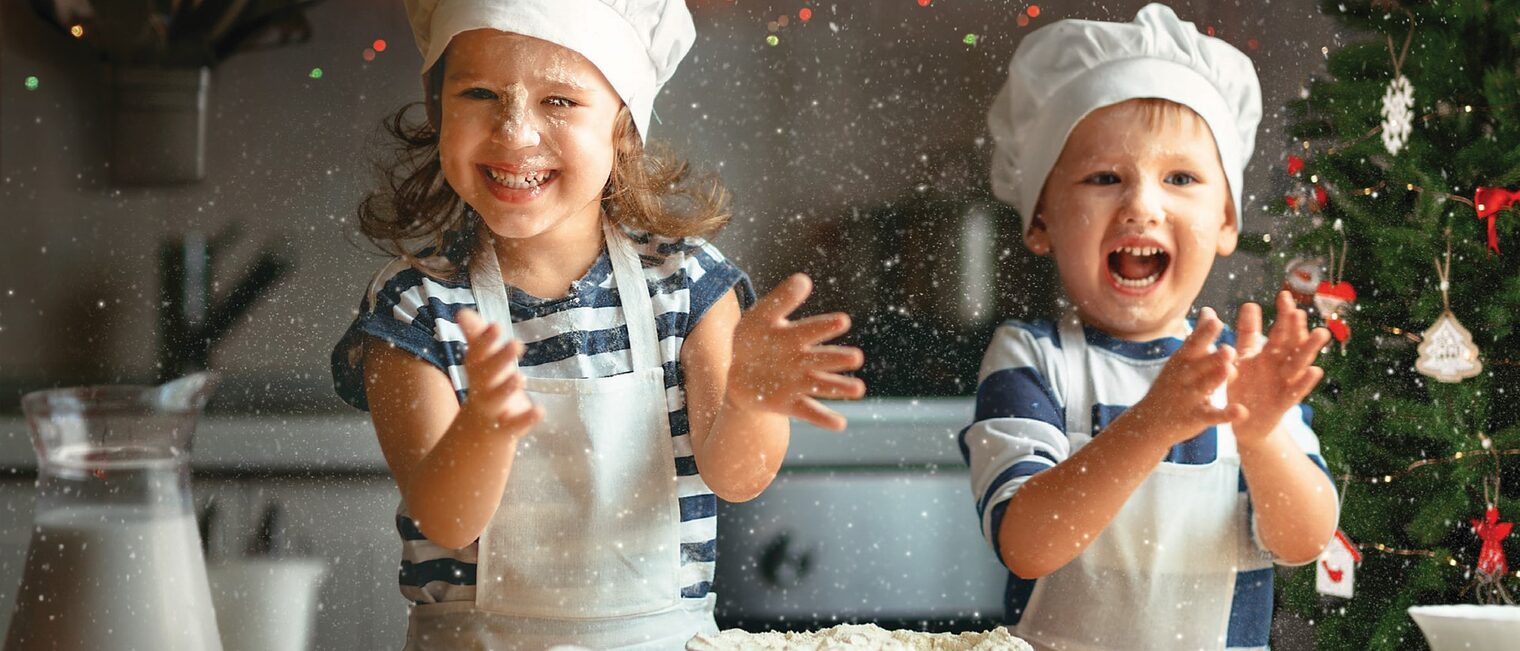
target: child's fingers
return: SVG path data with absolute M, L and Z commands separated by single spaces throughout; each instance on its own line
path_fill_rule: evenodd
M 831 399 L 857 399 L 864 396 L 866 387 L 862 380 L 833 373 L 824 373 L 815 371 L 808 374 L 808 379 L 811 384 L 808 394 L 816 398 Z
M 750 313 L 756 318 L 772 321 L 784 319 L 799 307 L 812 292 L 812 280 L 804 273 L 795 273 L 762 298 L 751 308 Z
M 1214 353 L 1210 354 L 1206 361 L 1200 368 L 1200 377 L 1204 388 L 1210 391 L 1222 384 L 1233 379 L 1236 371 L 1235 362 L 1237 358 L 1237 353 L 1233 347 L 1226 345 L 1221 345 Z
M 524 432 L 543 420 L 545 412 L 542 406 L 532 405 L 531 407 L 515 414 L 503 414 L 497 422 L 499 428 L 514 432 Z
M 1231 403 L 1222 409 L 1218 410 L 1220 415 L 1225 419 L 1217 422 L 1240 422 L 1246 420 L 1250 415 L 1250 409 L 1241 404 L 1237 403 Z
M 488 325 L 484 319 L 474 310 L 466 308 L 458 311 L 456 315 L 456 320 L 467 340 L 468 341 L 478 337 L 481 332 Z
M 806 367 L 813 370 L 829 372 L 851 371 L 860 369 L 864 362 L 863 352 L 857 347 L 824 345 L 811 347 L 802 359 L 802 364 Z
M 1322 368 L 1315 366 L 1310 366 L 1294 381 L 1288 392 L 1293 396 L 1295 402 L 1300 401 L 1307 396 L 1323 378 L 1325 372 Z
M 515 363 L 521 356 L 525 349 L 525 345 L 520 340 L 512 340 L 505 345 L 483 357 L 467 360 L 466 370 L 472 382 L 487 385 L 494 385 L 499 383 L 504 379 L 506 374 L 512 371 Z
M 1262 312 L 1260 306 L 1252 301 L 1242 305 L 1239 311 L 1237 319 L 1237 343 L 1241 356 L 1252 356 L 1262 348 L 1260 338 L 1262 322 Z
M 1199 356 L 1206 354 L 1208 347 L 1214 343 L 1223 329 L 1223 325 L 1212 308 L 1206 307 L 1201 310 L 1195 329 L 1184 341 L 1178 351 L 1178 355 L 1191 356 Z
M 1324 345 L 1329 342 L 1330 336 L 1328 330 L 1321 328 L 1317 328 L 1309 332 L 1297 346 L 1288 356 L 1287 363 L 1290 368 L 1302 368 L 1313 364 Z
M 1205 405 L 1198 412 L 1197 416 L 1201 425 L 1205 427 L 1230 422 L 1239 422 L 1249 416 L 1249 409 L 1238 403 L 1231 403 L 1223 407 L 1216 407 L 1212 405 Z
M 832 313 L 807 317 L 791 323 L 791 332 L 797 337 L 808 343 L 816 343 L 833 339 L 848 332 L 852 325 L 850 316 L 844 313 Z
M 508 399 L 513 393 L 521 390 L 525 385 L 525 377 L 519 372 L 511 372 L 496 382 L 470 386 L 469 399 L 482 401 L 483 403 L 495 406 L 496 410 L 504 410 Z
M 810 397 L 803 396 L 794 401 L 789 415 L 806 421 L 821 428 L 833 431 L 842 431 L 848 423 L 845 417 L 838 413 L 824 406 L 816 400 Z

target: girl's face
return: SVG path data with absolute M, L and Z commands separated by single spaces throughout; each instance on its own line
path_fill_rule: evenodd
M 1054 254 L 1063 286 L 1085 322 L 1117 337 L 1140 341 L 1177 335 L 1217 256 L 1231 254 L 1238 239 L 1231 195 L 1211 131 L 1205 122 L 1188 109 L 1147 114 L 1147 108 L 1131 100 L 1099 109 L 1085 117 L 1072 131 L 1043 188 L 1040 213 L 1026 237 L 1026 245 L 1037 254 Z
M 600 71 L 579 53 L 539 39 L 490 29 L 478 29 L 457 34 L 447 47 L 441 97 L 440 154 L 443 172 L 450 185 L 480 216 L 497 236 L 514 239 L 532 238 L 568 225 L 574 228 L 594 228 L 600 216 L 600 200 L 614 163 L 613 132 L 622 101 Z

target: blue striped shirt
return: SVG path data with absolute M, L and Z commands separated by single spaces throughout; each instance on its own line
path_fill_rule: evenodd
M 731 289 L 736 289 L 742 306 L 752 305 L 755 297 L 747 276 L 709 243 L 697 238 L 673 239 L 627 230 L 640 257 L 654 309 L 675 460 L 681 550 L 680 597 L 701 600 L 710 593 L 716 553 L 716 497 L 701 479 L 692 452 L 680 355 L 682 344 L 701 317 Z M 465 345 L 455 314 L 476 304 L 465 269 L 447 281 L 427 276 L 398 259 L 385 266 L 372 283 L 356 319 L 333 352 L 334 383 L 340 397 L 357 408 L 367 409 L 363 380 L 362 341 L 366 335 L 381 338 L 441 369 L 449 378 L 461 403 L 467 394 L 463 364 Z M 625 319 L 606 249 L 587 272 L 562 298 L 542 299 L 508 286 L 508 301 L 516 337 L 527 344 L 519 367 L 529 377 L 587 379 L 630 373 L 633 363 Z M 456 551 L 433 544 L 422 535 L 402 503 L 396 519 L 403 546 L 400 574 L 401 593 L 416 603 L 474 600 L 478 541 Z
M 1088 405 L 1066 405 L 1064 393 L 1065 363 L 1056 323 L 1048 321 L 1029 322 L 1011 321 L 998 328 L 986 352 L 979 375 L 974 421 L 958 435 L 962 456 L 971 467 L 973 497 L 984 536 L 1001 559 L 998 536 L 1008 501 L 1029 478 L 1070 458 L 1085 442 L 1067 436 L 1066 409 L 1089 409 L 1094 436 L 1145 395 L 1171 355 L 1183 344 L 1181 339 L 1169 337 L 1147 342 L 1126 341 L 1084 325 L 1091 386 Z M 1235 592 L 1228 615 L 1227 647 L 1255 648 L 1267 645 L 1272 613 L 1273 559 L 1258 537 L 1243 472 L 1236 488 L 1242 508 L 1239 516 L 1248 521 L 1252 540 L 1236 571 Z M 1223 445 L 1233 449 L 1234 440 L 1228 424 L 1221 424 L 1172 447 L 1163 464 L 1211 464 L 1218 458 Z M 1309 458 L 1329 475 L 1310 422 L 1313 413 L 1306 404 L 1284 414 L 1282 424 Z M 1005 618 L 1010 625 L 1018 625 L 1038 580 L 1024 579 L 1009 571 L 1005 599 Z M 1135 609 L 1158 613 L 1176 605 L 1133 603 Z M 1216 343 L 1234 345 L 1234 334 L 1227 328 Z

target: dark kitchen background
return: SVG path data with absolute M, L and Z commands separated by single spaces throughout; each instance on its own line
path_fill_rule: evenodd
M 210 69 L 206 85 L 122 71 L 21 0 L 0 3 L 0 374 L 0 472 L 0 571 L 0 618 L 7 615 L 30 531 L 32 459 L 18 405 L 20 393 L 41 387 L 110 382 L 145 383 L 208 363 L 226 376 L 196 441 L 197 505 L 216 495 L 225 532 L 210 534 L 212 555 L 256 528 L 270 504 L 284 504 L 297 545 L 328 563 L 314 648 L 395 648 L 404 625 L 404 601 L 396 592 L 395 492 L 365 418 L 332 396 L 327 357 L 382 262 L 354 230 L 356 203 L 376 184 L 371 165 L 391 146 L 379 126 L 397 107 L 420 98 L 419 59 L 399 0 L 325 0 L 304 5 L 285 25 Z M 1059 290 L 1051 265 L 1021 248 L 1016 216 L 989 196 L 985 112 L 1021 35 L 1062 18 L 1130 20 L 1144 0 L 1019 1 L 976 0 L 690 1 L 700 37 L 656 105 L 653 136 L 724 179 L 733 195 L 733 222 L 714 241 L 766 291 L 794 270 L 811 273 L 818 289 L 802 312 L 847 311 L 856 319 L 849 341 L 866 348 L 871 401 L 845 407 L 852 427 L 839 435 L 797 426 L 782 476 L 754 503 L 721 506 L 718 581 L 720 623 L 749 629 L 817 627 L 848 620 L 942 630 L 982 629 L 998 623 L 1003 571 L 980 536 L 953 434 L 967 422 L 980 354 L 999 321 L 1052 312 Z M 1313 0 L 1188 0 L 1172 3 L 1178 13 L 1250 54 L 1261 76 L 1265 115 L 1244 191 L 1247 239 L 1257 241 L 1290 228 L 1267 204 L 1286 190 L 1284 110 L 1343 40 Z M 1199 302 L 1231 315 L 1243 300 L 1269 298 L 1282 264 L 1249 253 L 1221 259 Z M 155 141 L 138 120 L 190 121 L 190 140 Z M 142 155 L 170 145 L 193 153 L 194 122 L 204 117 L 204 157 Z M 1303 624 L 1283 617 L 1273 646 L 1299 648 Z M 149 91 L 123 97 L 123 79 Z
M 212 69 L 206 93 L 203 180 L 175 185 L 121 183 L 132 170 L 112 169 L 114 125 L 112 70 L 85 44 L 44 23 L 25 1 L 0 4 L 3 52 L 0 62 L 0 206 L 6 231 L 0 263 L 0 382 L 8 409 L 20 390 L 39 385 L 153 378 L 160 374 L 160 286 L 182 280 L 164 271 L 160 249 L 200 237 L 212 243 L 212 289 L 225 293 L 258 268 L 261 253 L 289 266 L 219 332 L 208 355 L 247 399 L 271 408 L 342 409 L 327 389 L 327 353 L 355 310 L 361 289 L 381 263 L 354 235 L 355 204 L 374 182 L 370 164 L 388 143 L 377 127 L 392 110 L 419 97 L 416 53 L 400 2 L 325 0 L 306 9 L 310 41 L 235 54 Z M 859 324 L 851 339 L 874 353 L 864 375 L 876 395 L 954 395 L 970 393 L 981 348 L 993 326 L 1004 318 L 1048 309 L 1056 291 L 1049 265 L 1022 251 L 1014 217 L 987 192 L 985 111 L 1021 34 L 1059 18 L 1130 19 L 1141 0 L 1043 2 L 1031 20 L 1028 2 L 961 0 L 806 3 L 692 0 L 700 40 L 656 105 L 659 120 L 651 131 L 702 168 L 720 173 L 734 194 L 734 221 L 715 240 L 765 291 L 794 269 L 812 273 L 819 289 L 804 310 L 847 310 Z M 1265 210 L 1284 157 L 1283 107 L 1340 41 L 1310 0 L 1263 2 L 1197 0 L 1176 3 L 1177 12 L 1251 54 L 1264 84 L 1265 116 L 1247 183 L 1246 230 L 1261 235 L 1283 226 Z M 1199 304 L 1224 307 L 1264 293 L 1271 271 L 1245 254 L 1223 259 Z M 367 61 L 365 52 L 378 38 L 388 46 Z

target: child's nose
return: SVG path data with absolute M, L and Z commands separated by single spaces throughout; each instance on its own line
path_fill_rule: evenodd
M 513 149 L 534 147 L 540 144 L 540 133 L 535 117 L 529 109 L 525 94 L 514 93 L 504 102 L 500 124 L 497 129 L 496 137 L 504 145 Z
M 1162 200 L 1164 194 L 1158 184 L 1139 182 L 1130 185 L 1126 190 L 1123 206 L 1123 219 L 1127 222 L 1135 222 L 1144 225 L 1149 225 L 1160 223 L 1164 218 L 1165 213 Z

